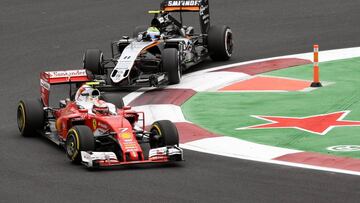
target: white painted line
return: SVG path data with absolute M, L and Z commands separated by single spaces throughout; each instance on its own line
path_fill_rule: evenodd
M 123 98 L 124 104 L 125 106 L 128 105 L 134 100 L 142 94 L 144 93 L 142 92 L 134 91 L 136 92 L 132 92 L 128 94 L 124 97 Z
M 261 158 L 254 156 L 244 156 L 221 152 L 210 149 L 200 148 L 189 145 L 187 143 L 185 144 L 180 144 L 181 148 L 200 152 L 217 155 L 229 157 L 233 158 L 237 158 L 247 160 L 260 162 L 287 166 L 303 168 L 315 170 L 324 171 L 332 173 L 334 172 L 337 173 L 347 174 L 360 176 L 360 172 L 348 170 L 339 169 L 326 167 L 323 167 L 311 165 L 297 163 L 282 161 L 275 160 L 271 159 Z
M 154 87 L 144 87 L 146 88 L 141 88 L 136 91 L 130 93 L 123 97 L 124 105 L 128 105 L 134 100 L 142 94 L 146 92 L 147 91 L 154 89 Z
M 145 113 L 145 125 L 150 125 L 154 122 L 160 120 L 169 120 L 173 122 L 187 122 L 184 117 L 182 111 L 180 107 L 176 105 L 164 104 L 158 104 L 156 105 L 150 105 L 136 106 L 132 108 L 133 110 L 143 112 Z
M 206 138 L 199 140 L 188 142 L 183 145 L 188 149 L 195 149 L 205 151 L 210 151 L 215 154 L 217 153 L 227 155 L 233 157 L 245 157 L 263 159 L 273 159 L 277 157 L 292 153 L 297 153 L 302 151 L 264 145 L 242 140 L 237 138 L 224 136 L 222 137 Z
M 248 74 L 232 72 L 228 72 L 225 71 L 221 72 L 206 72 L 198 73 L 196 72 L 191 74 L 185 75 L 182 79 L 180 84 L 169 86 L 169 88 L 190 89 L 192 89 L 198 92 L 202 91 L 215 90 L 222 86 L 226 84 L 232 83 L 241 80 L 243 80 L 250 77 Z

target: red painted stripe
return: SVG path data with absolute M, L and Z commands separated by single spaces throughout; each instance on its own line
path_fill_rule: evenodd
M 215 137 L 217 137 L 221 135 L 217 135 L 198 126 L 194 124 L 190 123 L 183 122 L 182 122 L 175 123 L 175 124 L 178 130 L 180 138 L 180 143 L 184 143 L 201 139 Z
M 301 152 L 297 153 L 289 154 L 275 158 L 274 160 L 284 161 L 288 162 L 304 164 L 317 166 L 324 167 L 334 168 L 339 169 L 355 171 L 360 171 L 360 159 L 356 159 L 347 157 L 340 157 L 329 155 L 325 155 L 317 153 L 311 152 Z
M 133 106 L 148 105 L 153 104 L 171 104 L 180 106 L 181 105 L 190 98 L 197 93 L 196 92 L 196 91 L 189 89 L 155 89 L 146 92 L 134 100 L 128 105 Z
M 284 59 L 278 59 L 261 62 L 259 62 L 243 65 L 217 70 L 218 71 L 240 72 L 250 75 L 254 75 L 272 71 L 291 67 L 296 66 L 310 64 L 312 63 L 312 61 L 303 59 L 291 58 L 288 58 Z
M 272 90 L 293 91 L 299 91 L 304 89 L 310 87 L 311 82 L 306 81 L 296 80 L 285 78 L 268 77 L 260 76 L 255 76 L 257 77 L 253 78 L 243 81 L 237 82 L 220 89 L 220 91 L 268 91 Z

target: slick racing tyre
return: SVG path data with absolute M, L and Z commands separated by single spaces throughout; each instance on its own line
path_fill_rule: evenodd
M 207 38 L 209 53 L 210 57 L 215 61 L 225 61 L 229 59 L 231 57 L 233 49 L 233 42 L 232 33 L 231 29 L 227 26 L 223 25 L 224 26 L 211 26 L 208 33 L 208 40 Z
M 181 74 L 181 69 L 179 59 L 179 53 L 177 49 L 175 48 L 169 48 L 165 49 L 162 55 L 163 68 L 164 72 L 167 72 L 168 76 L 168 80 L 170 85 L 173 84 L 177 84 L 180 82 Z
M 132 34 L 133 39 L 134 38 L 137 38 L 140 32 L 144 32 L 147 31 L 147 30 L 149 26 L 143 25 L 138 25 L 140 26 L 136 26 Z
M 103 75 L 104 73 L 103 60 L 103 52 L 98 49 L 89 49 L 85 51 L 83 58 L 83 63 L 84 69 L 91 72 L 92 74 L 99 75 Z
M 150 130 L 150 146 L 151 148 L 155 148 L 167 146 L 174 146 L 174 145 L 178 146 L 179 144 L 179 137 L 178 132 L 176 127 L 171 121 L 167 120 L 161 120 L 153 123 Z
M 118 95 L 120 94 L 112 93 L 102 93 L 100 98 L 105 101 L 109 103 L 111 103 L 115 105 L 116 107 L 120 109 L 124 107 L 124 103 L 122 98 Z
M 77 164 L 81 162 L 81 151 L 94 151 L 95 149 L 95 142 L 93 133 L 89 127 L 84 125 L 78 125 L 73 127 L 68 131 L 65 146 L 66 153 L 68 157 L 72 162 Z
M 36 100 L 24 99 L 26 100 L 21 100 L 18 105 L 17 112 L 17 122 L 19 130 L 22 136 L 28 137 L 37 135 L 39 131 L 43 129 L 44 125 L 45 115 L 42 102 L 40 100 Z

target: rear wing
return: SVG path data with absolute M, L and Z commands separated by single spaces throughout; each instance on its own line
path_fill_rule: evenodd
M 40 74 L 40 86 L 41 98 L 44 105 L 45 106 L 49 106 L 49 97 L 50 89 L 51 85 L 65 84 L 78 83 L 84 83 L 90 81 L 86 73 L 86 69 L 80 69 L 78 70 L 54 71 L 50 71 L 42 72 Z
M 200 21 L 200 25 L 202 34 L 207 34 L 209 30 L 210 26 L 210 15 L 209 4 L 209 0 L 165 0 L 160 4 L 160 9 L 166 12 L 199 12 Z

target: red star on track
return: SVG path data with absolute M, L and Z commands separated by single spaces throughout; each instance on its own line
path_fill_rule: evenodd
M 351 111 L 341 111 L 327 114 L 315 115 L 307 117 L 292 117 L 270 116 L 251 116 L 263 120 L 270 122 L 270 123 L 238 128 L 235 130 L 252 129 L 259 129 L 280 128 L 295 128 L 304 131 L 316 134 L 324 135 L 329 132 L 332 128 L 336 127 L 353 126 L 360 126 L 360 121 L 356 121 L 342 120 Z

